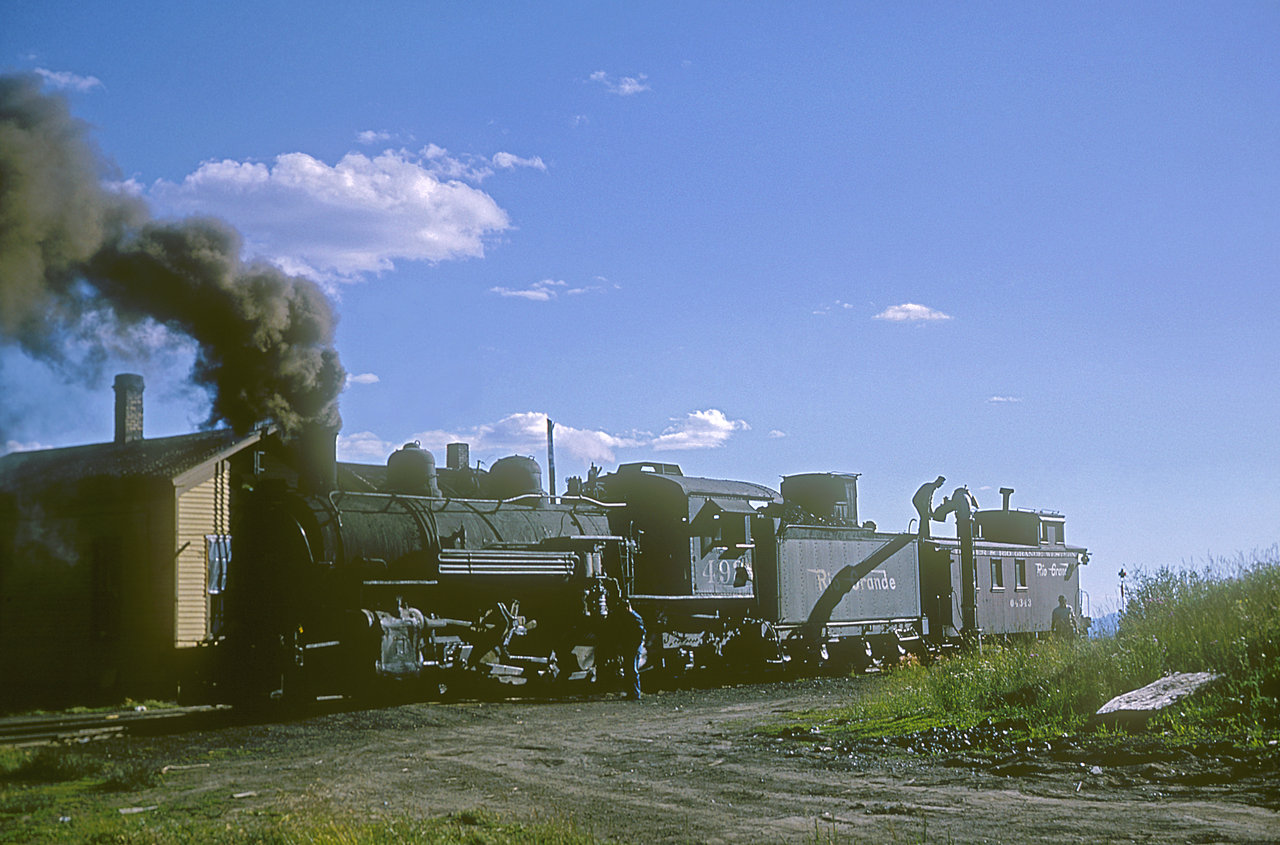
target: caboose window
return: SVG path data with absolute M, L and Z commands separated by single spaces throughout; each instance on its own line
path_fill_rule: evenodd
M 1027 589 L 1026 561 L 1022 559 L 1014 559 L 1015 581 L 1015 588 L 1019 590 L 1023 590 Z
M 991 571 L 991 588 L 993 591 L 1000 590 L 1004 590 L 1003 566 L 1003 562 L 1001 558 L 994 557 L 990 559 Z

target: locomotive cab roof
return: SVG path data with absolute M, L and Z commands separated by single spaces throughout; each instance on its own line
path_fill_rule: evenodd
M 680 476 L 684 475 L 678 464 L 650 462 L 632 462 L 619 465 L 616 474 L 621 475 L 628 475 L 644 473 L 673 476 Z
M 676 464 L 633 463 L 621 465 L 618 471 L 603 477 L 609 499 L 634 504 L 647 501 L 661 510 L 679 514 L 689 520 L 695 519 L 704 506 L 712 503 L 712 510 L 707 512 L 748 514 L 755 513 L 758 507 L 781 501 L 781 495 L 766 486 L 748 482 L 685 476 Z

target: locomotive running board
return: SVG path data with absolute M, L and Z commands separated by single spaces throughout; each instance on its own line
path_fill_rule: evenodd
M 878 548 L 860 563 L 845 566 L 832 578 L 827 588 L 817 600 L 806 621 L 796 629 L 804 639 L 816 639 L 822 632 L 839 602 L 864 577 L 883 563 L 890 557 L 917 538 L 915 534 L 905 533 L 898 535 Z

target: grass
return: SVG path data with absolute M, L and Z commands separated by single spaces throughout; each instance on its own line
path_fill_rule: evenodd
M 550 843 L 554 845 L 583 845 L 599 841 L 576 830 L 571 824 L 560 822 L 516 823 L 486 812 L 467 812 L 425 819 L 397 816 L 359 818 L 323 807 L 311 808 L 304 813 L 264 810 L 204 817 L 180 807 L 155 807 L 126 815 L 113 808 L 80 806 L 54 818 L 53 814 L 34 823 L 0 830 L 0 842 L 36 841 L 109 843 L 122 845 L 206 843 L 260 843 L 336 845 L 380 845 L 394 843 L 426 843 L 430 845 L 523 845 L 527 843 Z
M 1280 550 L 1274 548 L 1247 559 L 1219 560 L 1199 571 L 1166 569 L 1136 575 L 1115 637 L 1091 640 L 1041 640 L 1004 644 L 987 641 L 983 647 L 927 666 L 908 665 L 894 671 L 872 694 L 841 709 L 810 712 L 772 732 L 791 736 L 816 729 L 823 735 L 868 738 L 904 735 L 932 728 L 968 729 L 978 725 L 1005 725 L 1021 736 L 1035 739 L 1083 731 L 1092 715 L 1106 700 L 1174 672 L 1210 671 L 1223 677 L 1206 691 L 1165 711 L 1150 722 L 1150 731 L 1177 739 L 1228 739 L 1236 745 L 1255 746 L 1280 738 Z
M 76 782 L 104 791 L 113 792 L 137 790 L 160 784 L 161 774 L 147 762 L 126 756 L 117 758 L 94 755 L 73 747 L 47 746 L 28 752 L 6 748 L 0 756 L 0 782 L 12 783 L 53 784 Z
M 469 845 L 506 845 L 510 843 L 552 843 L 556 845 L 582 845 L 599 841 L 564 820 L 512 821 L 488 812 L 474 811 L 420 819 L 403 814 L 342 812 L 315 801 L 302 808 L 284 799 L 247 809 L 224 795 L 191 795 L 167 791 L 164 779 L 145 748 L 136 752 L 112 747 L 49 746 L 33 750 L 0 748 L 0 843 L 32 842 L 147 843 L 281 843 L 332 843 L 336 845 L 381 845 L 385 843 L 465 843 Z
M 469 845 L 506 845 L 510 843 L 553 843 L 557 845 L 583 845 L 599 841 L 564 820 L 510 821 L 492 813 L 476 811 L 429 818 L 416 818 L 401 814 L 356 815 L 319 804 L 301 809 L 280 803 L 244 810 L 223 796 L 191 798 L 166 795 L 159 781 L 124 788 L 95 759 L 68 748 L 43 749 L 15 766 L 9 760 L 0 794 L 0 842 L 77 842 L 163 845 L 192 842 L 213 843 L 333 843 L 337 845 L 380 845 L 384 843 L 465 843 Z M 118 790 L 135 793 L 123 796 Z

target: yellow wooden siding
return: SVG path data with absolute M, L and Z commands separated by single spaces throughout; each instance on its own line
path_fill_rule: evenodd
M 215 523 L 215 502 L 220 486 L 226 487 L 226 473 L 216 474 L 192 487 L 177 499 L 177 545 L 179 550 L 175 563 L 175 647 L 194 646 L 205 638 L 208 631 L 209 601 L 207 590 L 207 559 L 206 536 L 218 533 Z

